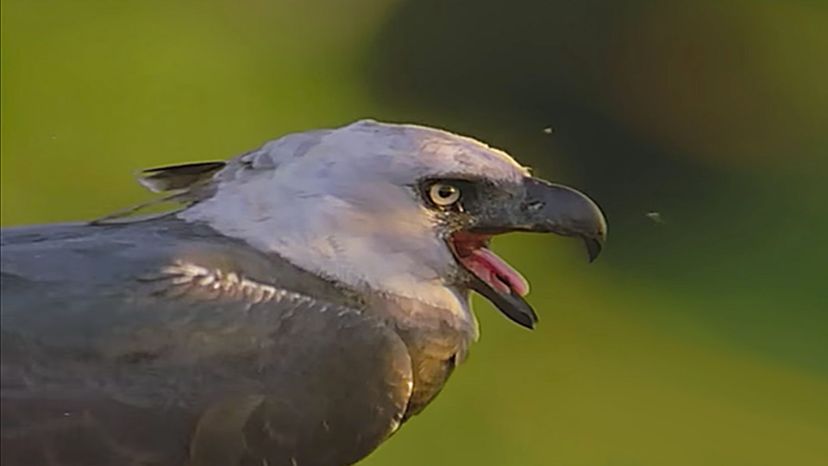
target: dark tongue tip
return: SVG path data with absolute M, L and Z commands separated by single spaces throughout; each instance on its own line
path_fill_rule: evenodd
M 513 292 L 507 293 L 500 293 L 475 276 L 473 279 L 471 288 L 487 299 L 494 305 L 507 317 L 514 322 L 521 326 L 531 330 L 538 321 L 538 317 L 534 310 L 523 297 Z

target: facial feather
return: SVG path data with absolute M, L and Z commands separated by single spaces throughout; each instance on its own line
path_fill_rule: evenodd
M 418 300 L 472 320 L 466 301 L 450 285 L 457 265 L 442 236 L 435 214 L 425 206 L 415 187 L 418 181 L 427 177 L 468 175 L 503 182 L 517 182 L 529 172 L 506 154 L 474 140 L 438 130 L 411 125 L 384 124 L 368 120 L 337 129 L 288 135 L 236 159 L 217 175 L 213 195 L 177 215 L 186 220 L 206 222 L 222 234 L 242 239 L 262 251 L 277 253 L 302 268 L 359 289 L 366 289 Z

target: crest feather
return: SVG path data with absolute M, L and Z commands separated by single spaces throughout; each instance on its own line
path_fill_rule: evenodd
M 140 184 L 151 192 L 168 194 L 163 197 L 139 204 L 107 215 L 92 221 L 91 224 L 114 224 L 135 222 L 158 218 L 178 211 L 197 200 L 200 190 L 210 182 L 216 173 L 225 167 L 227 163 L 223 161 L 213 161 L 181 164 L 147 169 L 140 171 L 137 177 Z M 139 215 L 142 211 L 153 210 L 158 210 L 160 207 L 162 212 Z M 164 208 L 166 204 L 172 204 L 172 208 Z
M 226 162 L 222 161 L 212 161 L 210 162 L 202 162 L 182 164 L 146 169 L 141 171 L 138 176 L 138 182 L 143 186 L 149 190 L 156 193 L 190 189 L 196 185 L 212 179 L 213 175 L 226 166 Z

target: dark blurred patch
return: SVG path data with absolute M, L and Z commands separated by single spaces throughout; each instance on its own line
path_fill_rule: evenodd
M 592 137 L 603 137 L 602 124 L 620 128 L 678 156 L 704 160 L 712 165 L 769 163 L 784 164 L 792 160 L 815 160 L 825 147 L 828 137 L 819 127 L 819 117 L 828 118 L 828 96 L 813 79 L 828 73 L 828 60 L 819 57 L 820 28 L 828 18 L 828 8 L 801 1 L 749 6 L 734 2 L 703 1 L 662 4 L 645 1 L 610 2 L 599 0 L 576 2 L 521 0 L 507 4 L 490 0 L 471 3 L 423 0 L 402 3 L 377 42 L 380 54 L 375 84 L 388 98 L 422 100 L 459 113 L 477 112 L 489 120 L 514 123 L 513 117 L 556 127 L 563 123 L 572 128 L 586 128 Z M 609 140 L 602 147 L 617 149 Z

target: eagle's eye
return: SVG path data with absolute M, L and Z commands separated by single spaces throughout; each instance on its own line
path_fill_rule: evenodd
M 458 202 L 461 196 L 461 192 L 459 188 L 451 184 L 442 182 L 438 182 L 430 186 L 428 192 L 429 197 L 436 206 L 443 207 L 448 207 Z

